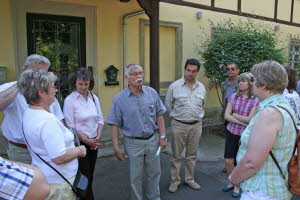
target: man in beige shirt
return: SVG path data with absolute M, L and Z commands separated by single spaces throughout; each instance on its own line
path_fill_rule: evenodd
M 181 155 L 185 147 L 186 150 L 185 155 L 185 183 L 193 189 L 199 190 L 200 186 L 194 180 L 194 167 L 196 162 L 197 150 L 202 131 L 202 120 L 204 113 L 203 105 L 205 100 L 206 92 L 205 88 L 202 83 L 201 83 L 195 79 L 200 69 L 200 64 L 198 60 L 194 59 L 188 59 L 185 64 L 184 77 L 171 84 L 166 95 L 166 106 L 172 119 L 171 123 L 172 133 L 172 138 L 171 143 L 172 149 L 171 174 L 171 183 L 169 187 L 169 192 L 176 192 L 181 181 L 179 173 L 180 171 Z

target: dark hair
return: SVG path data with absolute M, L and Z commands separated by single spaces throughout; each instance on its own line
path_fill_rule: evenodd
M 239 68 L 237 64 L 238 63 L 232 62 L 228 62 L 230 63 L 227 63 L 226 67 L 229 65 L 235 65 L 237 69 Z
M 197 72 L 199 72 L 200 68 L 201 65 L 199 61 L 193 58 L 189 59 L 186 60 L 188 61 L 186 61 L 184 69 L 188 68 L 187 67 L 187 65 L 196 65 L 197 67 Z
M 77 71 L 77 72 L 71 74 L 69 78 L 70 88 L 70 90 L 71 92 L 76 89 L 76 80 L 78 79 L 89 80 L 90 82 L 89 89 L 90 91 L 93 90 L 94 86 L 94 79 L 91 73 L 88 69 L 84 67 L 80 67 Z
M 295 69 L 294 69 L 290 67 L 285 66 L 286 72 L 287 70 L 288 80 L 288 84 L 287 89 L 289 93 L 292 93 L 294 89 L 295 91 L 296 89 L 297 82 L 296 77 L 296 73 Z

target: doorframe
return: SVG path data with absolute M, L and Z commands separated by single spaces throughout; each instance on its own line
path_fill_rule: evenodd
M 75 22 L 80 24 L 79 37 L 80 38 L 79 47 L 82 51 L 78 52 L 79 63 L 78 67 L 84 66 L 87 67 L 86 64 L 86 35 L 85 18 L 81 17 L 73 16 L 58 15 L 54 15 L 40 14 L 27 12 L 26 14 L 26 18 L 27 38 L 27 50 L 28 55 L 35 53 L 34 50 L 34 44 L 32 31 L 33 27 L 33 20 L 37 19 L 58 21 L 67 22 Z
M 175 60 L 176 66 L 176 70 L 175 79 L 179 79 L 182 75 L 182 55 L 183 41 L 182 37 L 183 27 L 182 23 L 169 21 L 160 21 L 160 27 L 174 28 L 175 30 L 175 56 L 176 62 Z M 149 26 L 150 24 L 150 20 L 141 18 L 140 21 L 140 64 L 145 67 L 145 26 Z M 167 88 L 172 82 L 167 81 L 169 82 L 160 82 L 160 88 Z
M 23 71 L 22 66 L 28 54 L 27 51 L 27 40 L 26 17 L 26 13 L 34 13 L 41 14 L 58 15 L 69 16 L 84 17 L 86 21 L 85 20 L 86 32 L 86 67 L 93 66 L 94 77 L 102 76 L 97 66 L 99 61 L 97 57 L 99 49 L 97 45 L 98 44 L 97 27 L 97 7 L 92 5 L 81 5 L 73 4 L 66 0 L 63 2 L 55 2 L 43 0 L 11 0 L 11 4 L 13 27 L 14 49 L 15 71 L 15 77 L 19 77 L 20 73 Z M 99 80 L 96 77 L 95 82 L 94 94 L 98 95 L 98 91 L 101 84 Z

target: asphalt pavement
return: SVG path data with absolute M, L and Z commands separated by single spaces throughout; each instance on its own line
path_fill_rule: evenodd
M 166 151 L 161 153 L 161 171 L 162 171 L 160 183 L 161 197 L 162 200 L 232 200 L 231 194 L 230 192 L 226 193 L 222 192 L 222 188 L 227 182 L 227 174 L 221 172 L 224 166 L 223 154 L 225 139 L 222 135 L 211 133 L 207 133 L 202 135 L 199 146 L 197 159 L 197 163 L 195 169 L 195 181 L 201 185 L 201 190 L 193 190 L 186 185 L 181 184 L 178 191 L 175 193 L 168 192 L 168 188 L 170 181 L 170 160 L 171 158 L 170 153 L 171 151 L 169 141 L 168 143 L 168 147 Z M 130 193 L 128 160 L 122 161 L 117 160 L 114 156 L 107 156 L 98 158 L 95 171 L 93 187 L 96 200 L 129 200 Z M 300 196 L 292 198 L 294 200 L 300 200 Z M 181 177 L 183 177 L 183 167 L 181 170 Z M 112 149 L 106 149 L 106 151 L 111 151 Z M 100 151 L 105 151 L 104 149 L 100 149 Z

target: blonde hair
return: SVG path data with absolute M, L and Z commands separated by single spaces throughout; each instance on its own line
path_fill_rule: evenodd
M 245 81 L 247 81 L 249 85 L 248 94 L 248 98 L 251 98 L 253 96 L 252 93 L 251 82 L 251 78 L 253 78 L 253 77 L 252 73 L 246 72 L 243 73 L 238 76 L 238 85 L 239 83 L 239 82 L 247 80 Z M 235 96 L 237 97 L 242 95 L 242 91 L 238 88 L 240 87 L 237 87 L 237 91 Z
M 256 81 L 255 85 L 258 87 L 263 86 L 268 90 L 273 91 L 277 93 L 282 93 L 284 90 L 288 85 L 288 76 L 286 71 L 284 67 L 277 62 L 275 61 L 268 60 L 261 63 L 257 64 L 255 64 L 252 68 L 251 72 L 252 71 L 254 77 L 255 77 Z

